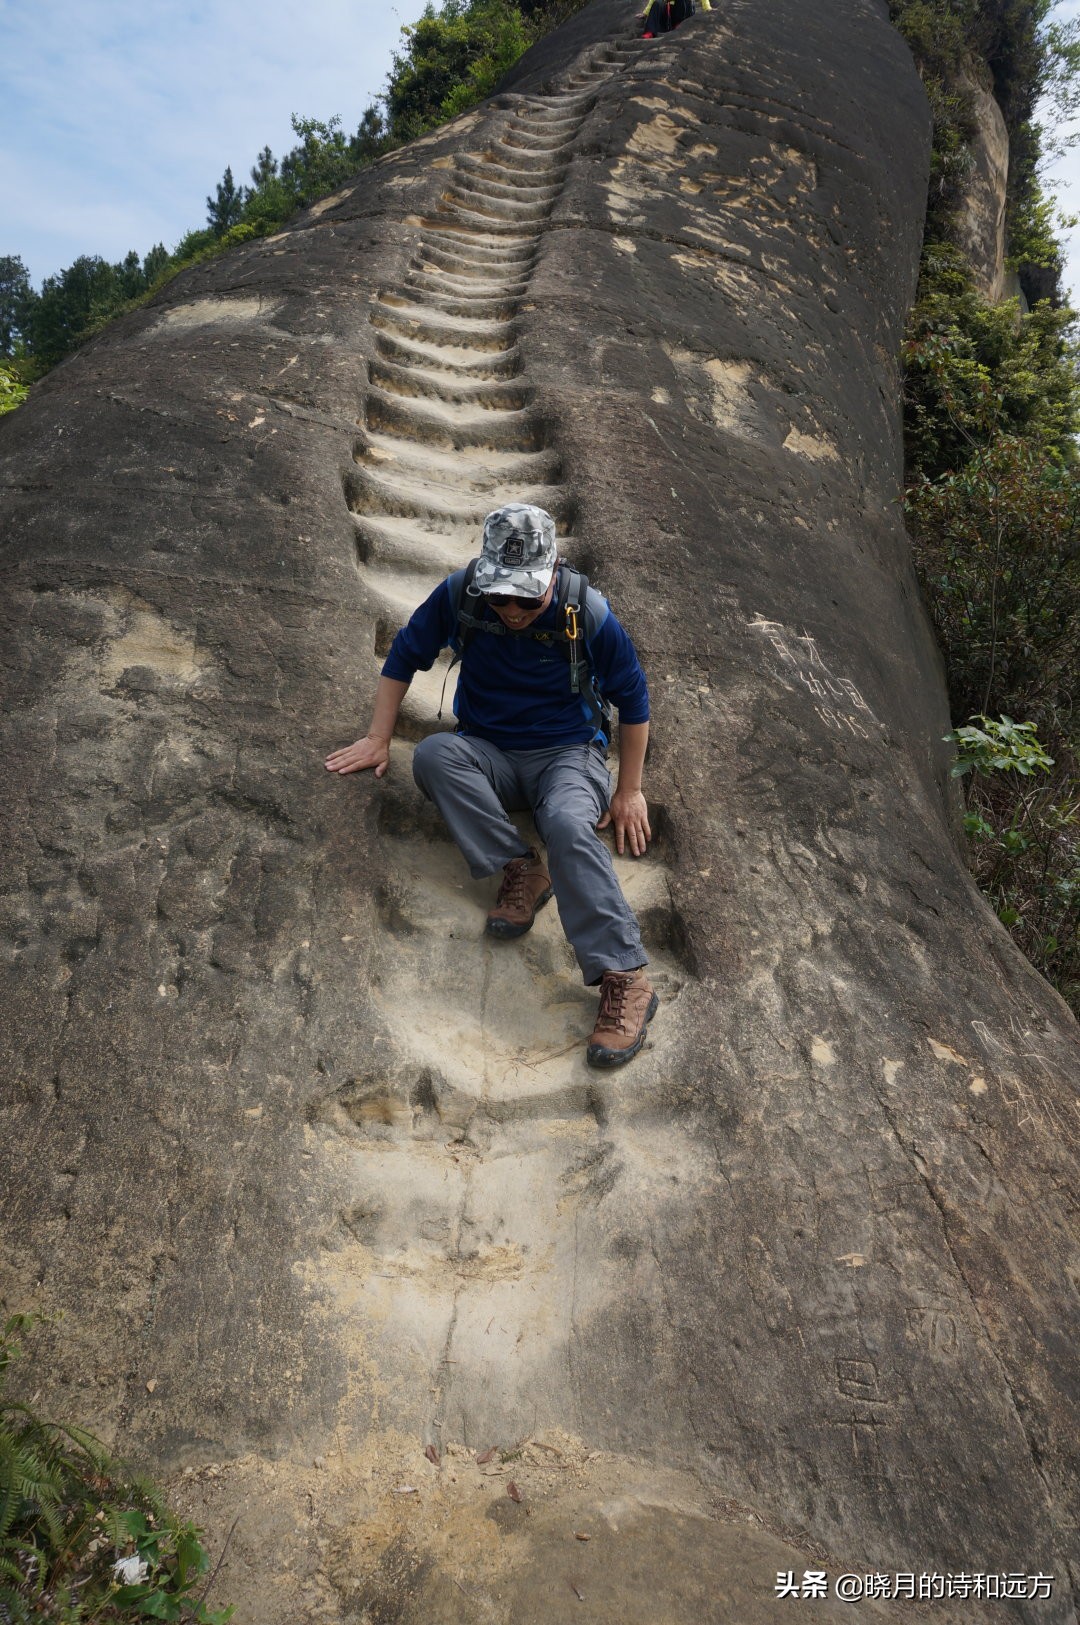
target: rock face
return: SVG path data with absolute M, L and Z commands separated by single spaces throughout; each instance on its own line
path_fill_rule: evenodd
M 973 74 L 960 76 L 960 88 L 970 102 L 974 131 L 970 144 L 972 165 L 957 223 L 958 237 L 976 279 L 976 284 L 983 297 L 995 303 L 1020 291 L 1016 276 L 1005 269 L 1005 225 L 1009 163 L 1009 137 L 1003 114 L 990 89 Z
M 505 94 L 377 166 L 285 232 L 189 273 L 54 373 L 0 430 L 6 512 L 3 1259 L 5 1301 L 66 1310 L 38 1344 L 34 1379 L 48 1402 L 164 1472 L 218 1541 L 241 1514 L 217 1590 L 243 1621 L 657 1621 L 771 1618 L 776 1571 L 1038 1571 L 1055 1576 L 1050 1600 L 941 1600 L 934 1618 L 1073 1621 L 1079 1186 L 1075 1024 L 977 896 L 955 843 L 942 678 L 899 519 L 898 345 L 917 265 L 928 144 L 926 107 L 909 56 L 878 0 L 732 0 L 654 45 L 635 46 L 622 0 L 597 0 L 522 62 Z M 322 755 L 363 731 L 383 647 L 414 603 L 476 548 L 477 520 L 498 501 L 542 499 L 633 632 L 651 677 L 655 725 L 647 782 L 657 837 L 647 859 L 618 866 L 643 921 L 663 1002 L 647 1049 L 620 1074 L 590 1075 L 582 1051 L 592 1014 L 552 910 L 516 945 L 480 936 L 485 901 L 410 781 L 410 743 L 436 725 L 438 680 L 417 683 L 386 781 L 327 776 Z M 852 1617 L 831 1599 L 803 1601 L 801 1619 Z M 906 1618 L 904 1602 L 862 1602 L 860 1617 Z

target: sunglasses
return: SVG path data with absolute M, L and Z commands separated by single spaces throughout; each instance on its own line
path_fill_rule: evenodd
M 526 610 L 536 609 L 541 603 L 543 599 L 536 597 L 522 597 L 513 595 L 490 593 L 484 595 L 487 602 L 494 606 L 503 608 L 516 607 Z

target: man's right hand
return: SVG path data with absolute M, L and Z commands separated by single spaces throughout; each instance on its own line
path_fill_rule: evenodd
M 390 758 L 389 740 L 381 736 L 369 734 L 352 744 L 325 757 L 325 767 L 332 772 L 347 774 L 367 769 L 374 769 L 375 777 L 380 778 L 386 774 Z

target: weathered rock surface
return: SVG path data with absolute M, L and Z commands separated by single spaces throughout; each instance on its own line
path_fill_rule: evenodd
M 974 130 L 970 143 L 971 165 L 957 219 L 957 236 L 971 266 L 979 290 L 985 298 L 995 303 L 1020 291 L 1016 275 L 1007 271 L 1005 261 L 1005 229 L 1010 143 L 1004 117 L 992 91 L 973 72 L 960 78 L 960 88 L 970 101 Z
M 776 1570 L 1051 1573 L 1050 1601 L 938 1601 L 934 1619 L 1074 1621 L 1079 1176 L 1075 1025 L 975 892 L 953 839 L 942 678 L 899 521 L 898 344 L 916 270 L 928 141 L 925 103 L 908 54 L 878 0 L 733 0 L 653 46 L 634 47 L 622 0 L 597 0 L 522 63 L 505 95 L 370 171 L 282 234 L 190 273 L 54 373 L 1 429 L 5 604 L 3 1289 L 6 1302 L 67 1311 L 37 1353 L 44 1399 L 166 1472 L 219 1540 L 242 1513 L 219 1584 L 245 1621 L 749 1621 L 773 1616 Z M 437 684 L 418 684 L 387 781 L 330 778 L 321 757 L 362 730 L 386 637 L 432 583 L 473 550 L 478 516 L 524 491 L 543 496 L 635 635 L 653 682 L 655 727 L 647 784 L 658 834 L 647 861 L 619 865 L 644 921 L 663 1002 L 648 1049 L 622 1074 L 591 1076 L 581 1050 L 591 1013 L 551 910 L 519 945 L 480 937 L 483 899 L 410 782 L 408 743 L 436 724 Z M 906 1618 L 904 1603 L 861 1603 L 860 1617 Z M 833 1600 L 798 1604 L 805 1619 L 835 1617 Z

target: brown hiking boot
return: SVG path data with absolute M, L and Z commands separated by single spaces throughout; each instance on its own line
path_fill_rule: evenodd
M 485 932 L 498 938 L 513 938 L 524 934 L 532 927 L 537 912 L 553 895 L 550 879 L 535 849 L 530 848 L 528 854 L 506 863 L 495 906 L 487 915 Z
M 626 971 L 610 971 L 603 973 L 597 1020 L 587 1048 L 587 1062 L 594 1066 L 611 1067 L 623 1064 L 635 1055 L 643 1045 L 649 1023 L 657 1010 L 659 1001 L 642 968 Z

